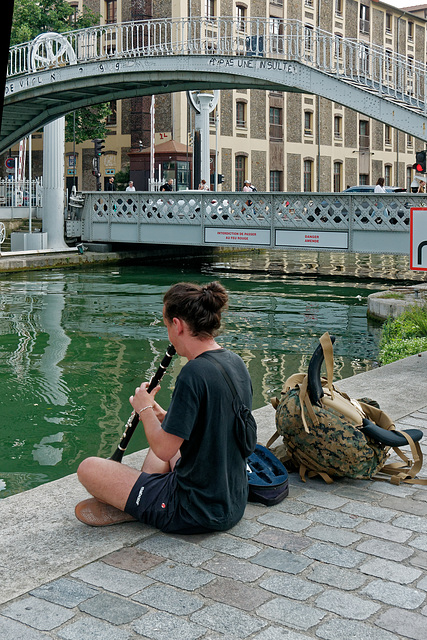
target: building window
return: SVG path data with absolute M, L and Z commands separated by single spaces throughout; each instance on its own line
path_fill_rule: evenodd
M 337 139 L 341 140 L 342 138 L 342 116 L 334 116 L 334 138 Z
M 206 16 L 207 18 L 211 18 L 215 17 L 216 13 L 215 12 L 215 0 L 205 0 L 205 6 Z
M 408 40 L 413 41 L 414 29 L 414 23 L 412 22 L 408 22 Z
M 109 126 L 116 126 L 117 124 L 117 100 L 111 100 L 109 104 L 111 112 L 109 116 L 107 116 L 106 121 L 106 125 Z
M 390 13 L 386 13 L 385 22 L 385 27 L 386 33 L 391 34 L 392 32 L 392 16 Z
M 335 162 L 334 165 L 333 184 L 333 188 L 334 192 L 340 192 L 342 189 L 342 163 L 340 162 Z
M 312 190 L 312 183 L 313 177 L 312 173 L 313 169 L 313 161 L 311 160 L 304 160 L 304 167 L 303 184 L 303 188 L 304 192 L 311 192 Z
M 270 140 L 277 141 L 283 140 L 282 114 L 282 109 L 275 107 L 270 107 L 269 112 L 269 134 Z
M 407 147 L 412 148 L 413 148 L 413 137 L 411 135 L 407 135 Z
M 313 0 L 304 0 L 304 3 L 306 7 L 308 7 L 312 8 L 313 6 Z
M 106 10 L 106 23 L 109 24 L 116 23 L 117 21 L 117 0 L 105 0 Z
M 392 66 L 393 52 L 390 50 L 386 50 L 385 52 L 384 65 L 385 69 L 385 73 L 387 77 L 387 78 L 390 82 L 392 78 Z
M 313 27 L 305 24 L 304 29 L 304 55 L 307 57 L 311 58 L 313 51 Z
M 283 23 L 282 19 L 276 17 L 270 16 L 270 37 L 272 49 L 273 52 L 283 52 Z
M 359 174 L 359 185 L 369 185 L 369 175 L 367 174 Z
M 359 149 L 369 149 L 370 145 L 369 125 L 369 121 L 361 120 L 359 122 Z
M 365 34 L 369 34 L 370 30 L 369 6 L 362 4 L 360 6 L 360 14 L 359 29 L 361 33 Z
M 335 14 L 338 16 L 342 16 L 342 12 L 343 2 L 342 0 L 335 0 Z
M 309 111 L 305 111 L 304 114 L 304 135 L 308 136 L 312 136 L 313 134 L 313 113 Z
M 360 43 L 359 46 L 359 60 L 358 58 L 359 66 L 359 72 L 362 76 L 369 72 L 369 50 L 367 46 Z
M 236 15 L 238 23 L 237 28 L 241 31 L 245 31 L 245 29 L 246 7 L 240 6 L 242 5 L 237 5 L 236 10 Z
M 335 34 L 334 39 L 334 52 L 335 58 L 338 62 L 342 57 L 342 35 L 340 34 Z
M 270 191 L 281 191 L 281 178 L 282 172 L 278 171 L 270 171 Z
M 391 146 L 392 144 L 392 129 L 390 125 L 385 125 L 384 130 L 384 141 L 386 146 Z
M 239 128 L 246 128 L 246 103 L 242 102 L 236 102 L 236 127 Z
M 391 186 L 391 171 L 392 169 L 391 165 L 386 165 L 384 169 L 385 174 L 384 172 L 385 184 L 387 186 Z
M 243 191 L 244 181 L 246 178 L 246 156 L 237 155 L 235 158 L 235 191 Z

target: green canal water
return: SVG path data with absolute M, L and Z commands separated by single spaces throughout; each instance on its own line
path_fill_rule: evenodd
M 352 280 L 268 274 L 262 269 L 251 270 L 247 259 L 241 263 L 235 258 L 232 265 L 212 258 L 190 265 L 170 263 L 166 266 L 108 266 L 82 270 L 56 270 L 3 275 L 0 281 L 0 497 L 5 497 L 75 472 L 80 461 L 88 455 L 109 456 L 116 447 L 131 410 L 128 398 L 140 382 L 148 380 L 157 368 L 167 346 L 167 334 L 162 322 L 162 295 L 172 283 L 182 280 L 205 282 L 218 278 L 230 292 L 230 303 L 220 341 L 222 345 L 239 353 L 249 368 L 254 388 L 254 409 L 266 405 L 272 395 L 279 394 L 286 377 L 298 371 L 304 371 L 322 333 L 328 331 L 337 336 L 335 352 L 335 380 L 376 367 L 381 327 L 366 320 L 366 298 L 369 293 L 386 288 L 387 283 Z M 175 356 L 164 378 L 158 397 L 160 403 L 167 407 L 176 377 L 185 361 Z M 146 446 L 142 428 L 136 431 L 128 450 L 133 451 Z

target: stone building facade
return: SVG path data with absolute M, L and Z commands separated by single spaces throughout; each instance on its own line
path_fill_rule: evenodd
M 425 147 L 423 142 L 332 101 L 313 95 L 236 88 L 221 91 L 216 113 L 212 114 L 210 134 L 211 166 L 213 171 L 218 156 L 218 172 L 224 176 L 223 190 L 241 190 L 244 179 L 248 179 L 261 191 L 340 191 L 351 185 L 376 183 L 378 177 L 385 176 L 386 184 L 408 187 L 412 177 L 415 152 Z M 107 23 L 166 17 L 205 16 L 270 17 L 274 28 L 280 29 L 281 19 L 297 19 L 308 29 L 318 27 L 343 39 L 348 38 L 381 46 L 385 49 L 406 55 L 408 59 L 426 61 L 426 12 L 401 10 L 376 0 L 209 0 L 69 0 L 79 11 L 84 3 L 100 15 L 100 23 Z M 144 148 L 150 145 L 150 96 L 113 102 L 105 153 L 101 160 L 101 170 L 106 179 L 129 164 L 128 152 L 137 149 L 141 141 Z M 156 96 L 156 145 L 171 140 L 187 145 L 191 143 L 194 124 L 194 115 L 187 101 L 186 92 Z M 88 142 L 77 146 L 78 185 L 81 190 L 94 189 L 94 179 L 90 170 L 94 144 Z M 72 145 L 68 143 L 66 150 L 68 157 L 72 152 Z

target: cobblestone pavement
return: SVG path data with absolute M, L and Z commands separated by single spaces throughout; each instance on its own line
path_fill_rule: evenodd
M 4 640 L 45 640 L 49 638 L 71 640 L 197 640 L 244 639 L 269 640 L 305 640 L 312 637 L 330 640 L 391 640 L 397 638 L 427 640 L 427 487 L 413 485 L 393 486 L 389 482 L 341 480 L 329 485 L 315 479 L 302 483 L 296 474 L 290 474 L 290 496 L 274 508 L 249 503 L 243 520 L 229 532 L 199 536 L 172 536 L 141 526 L 141 534 L 136 543 L 120 549 L 6 603 L 0 607 L 0 637 Z M 427 434 L 427 411 L 426 407 L 398 421 L 397 428 L 419 427 Z

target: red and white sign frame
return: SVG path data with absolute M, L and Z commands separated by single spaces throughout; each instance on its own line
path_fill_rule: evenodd
M 410 209 L 410 269 L 412 270 L 427 271 L 427 208 L 423 207 L 415 207 Z

